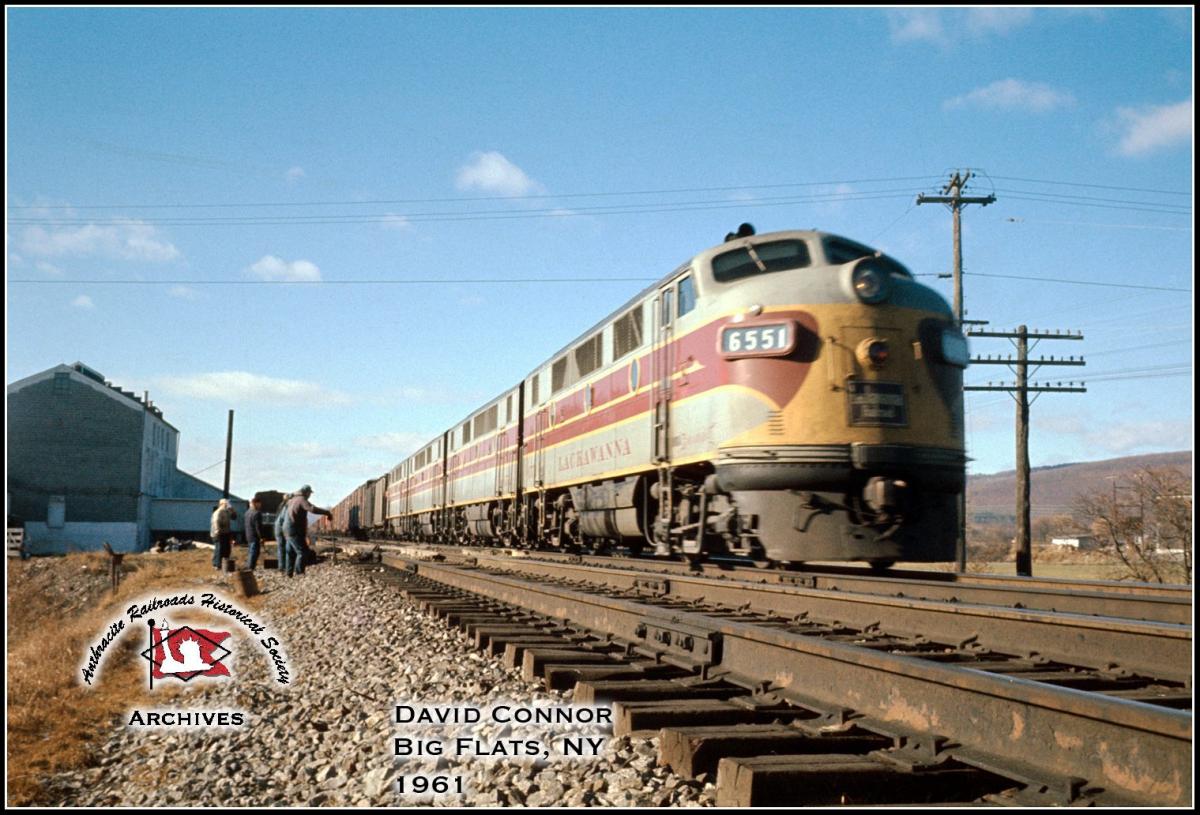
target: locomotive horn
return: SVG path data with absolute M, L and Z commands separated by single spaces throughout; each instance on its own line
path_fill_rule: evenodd
M 743 238 L 755 235 L 756 233 L 754 226 L 749 223 L 742 223 L 738 228 L 736 232 L 730 232 L 725 235 L 725 243 L 736 238 Z

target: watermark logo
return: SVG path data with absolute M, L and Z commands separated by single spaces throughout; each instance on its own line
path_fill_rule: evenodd
M 148 620 L 150 644 L 140 655 L 150 663 L 149 673 L 151 689 L 156 679 L 176 678 L 186 683 L 197 676 L 214 677 L 230 677 L 229 667 L 223 662 L 232 652 L 221 643 L 230 637 L 230 632 L 195 628 L 188 625 L 172 629 L 165 620 L 156 629 L 154 619 Z
M 137 653 L 146 661 L 150 689 L 154 688 L 155 680 L 177 679 L 186 684 L 198 677 L 218 679 L 232 677 L 232 647 L 239 631 L 243 637 L 248 635 L 260 656 L 265 660 L 274 682 L 283 685 L 293 684 L 294 677 L 280 638 L 269 630 L 265 621 L 215 593 L 208 592 L 197 595 L 185 592 L 166 596 L 151 596 L 129 605 L 121 616 L 114 618 L 90 646 L 80 666 L 82 682 L 91 687 L 98 679 L 103 664 L 116 642 L 147 624 L 147 646 Z M 179 618 L 192 618 L 198 613 L 221 617 L 214 628 L 205 623 L 182 623 Z M 175 624 L 156 615 L 170 612 Z

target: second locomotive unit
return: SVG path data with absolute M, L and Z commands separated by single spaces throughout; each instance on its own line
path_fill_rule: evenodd
M 788 231 L 757 235 L 745 225 L 722 244 L 698 254 L 570 343 L 514 385 L 342 503 L 358 503 L 359 526 L 377 535 L 412 540 L 574 548 L 616 545 L 663 554 L 732 554 L 780 564 L 832 560 L 862 560 L 883 566 L 895 561 L 952 561 L 958 525 L 958 497 L 965 484 L 962 375 L 968 361 L 967 344 L 945 300 L 895 260 L 854 241 L 819 231 Z

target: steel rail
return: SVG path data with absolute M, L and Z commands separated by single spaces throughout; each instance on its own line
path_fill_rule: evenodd
M 798 704 L 846 712 L 856 725 L 909 738 L 922 749 L 1033 784 L 1068 787 L 1071 796 L 1083 785 L 1105 800 L 1177 806 L 1191 803 L 1191 713 L 863 648 L 769 627 L 738 622 L 513 577 L 490 574 L 481 569 L 415 561 L 388 554 L 383 562 L 415 570 L 422 578 L 601 632 L 667 661 L 695 665 L 694 661 L 671 652 L 670 642 L 705 638 L 705 672 L 777 694 Z M 676 632 L 676 640 L 650 636 L 661 632 Z
M 1070 580 L 993 575 L 972 575 L 918 570 L 890 571 L 884 575 L 844 566 L 810 567 L 798 571 L 772 570 L 726 563 L 703 563 L 698 571 L 701 575 L 772 584 L 794 585 L 817 589 L 913 597 L 922 599 L 1005 606 L 1184 624 L 1192 620 L 1192 592 L 1189 586 L 1120 583 L 1116 581 Z M 592 565 L 638 570 L 662 570 L 684 574 L 697 574 L 687 563 L 624 558 L 582 557 L 550 553 L 552 559 L 571 560 Z M 540 559 L 548 553 L 536 553 Z
M 1190 625 L 1192 618 L 1192 587 L 1104 581 L 986 575 L 913 570 L 891 571 L 882 575 L 845 565 L 815 566 L 798 571 L 771 570 L 739 565 L 736 561 L 703 563 L 698 570 L 684 562 L 659 559 L 576 555 L 559 552 L 508 550 L 483 547 L 424 547 L 419 544 L 364 543 L 356 541 L 338 541 L 342 545 L 357 548 L 379 546 L 384 547 L 441 549 L 446 555 L 491 556 L 504 555 L 526 560 L 579 563 L 640 572 L 702 576 L 817 589 L 896 596 L 937 601 L 981 604 Z
M 774 615 L 784 619 L 803 617 L 806 621 L 831 623 L 909 638 L 922 637 L 952 646 L 967 644 L 1006 655 L 1040 658 L 1096 670 L 1142 676 L 1189 684 L 1192 673 L 1192 637 L 1191 626 L 976 605 L 967 605 L 911 599 L 675 575 L 659 579 L 635 572 L 615 571 L 599 567 L 476 555 L 476 563 L 554 579 L 574 580 L 626 591 L 637 590 L 685 602 L 698 602 Z

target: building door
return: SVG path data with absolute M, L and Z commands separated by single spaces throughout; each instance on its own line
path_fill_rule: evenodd
M 63 528 L 65 521 L 65 496 L 49 496 L 47 514 L 47 526 L 50 528 Z

